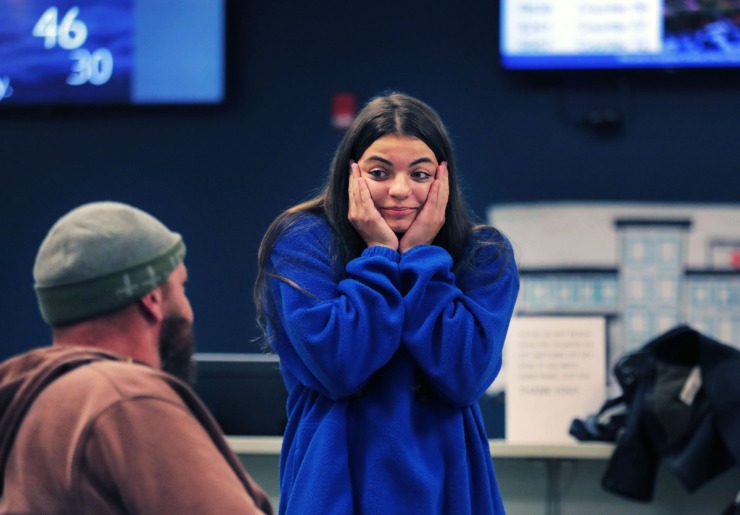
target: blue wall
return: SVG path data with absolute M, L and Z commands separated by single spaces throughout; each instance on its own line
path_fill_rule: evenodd
M 425 2 L 255 2 L 228 0 L 228 103 L 220 108 L 0 112 L 0 265 L 0 329 L 3 339 L 0 358 L 49 342 L 49 332 L 40 319 L 32 289 L 31 269 L 35 253 L 48 228 L 63 213 L 82 202 L 106 199 L 125 201 L 149 211 L 185 236 L 189 249 L 189 292 L 196 314 L 196 330 L 202 351 L 255 351 L 251 291 L 260 237 L 271 220 L 283 209 L 303 199 L 320 186 L 341 132 L 330 126 L 331 95 L 336 92 L 353 91 L 361 102 L 390 87 L 421 97 L 439 111 L 451 131 L 469 203 L 482 219 L 488 203 L 535 200 L 621 200 L 722 202 L 737 201 L 739 186 L 736 120 L 740 119 L 740 76 L 734 73 L 644 73 L 523 77 L 506 73 L 497 66 L 497 2 L 484 0 Z M 582 122 L 592 115 L 605 115 L 614 108 L 623 119 L 617 130 L 599 130 Z

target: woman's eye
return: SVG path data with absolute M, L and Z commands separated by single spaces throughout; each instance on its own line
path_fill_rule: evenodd
M 412 177 L 416 179 L 417 180 L 426 180 L 432 178 L 432 176 L 430 173 L 423 170 L 421 170 L 413 172 Z
M 382 178 L 386 176 L 385 171 L 381 169 L 372 169 L 367 172 L 371 177 L 376 178 Z

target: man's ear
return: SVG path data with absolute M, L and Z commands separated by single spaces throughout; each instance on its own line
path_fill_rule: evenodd
M 140 298 L 138 302 L 146 316 L 156 321 L 160 321 L 164 318 L 163 301 L 163 295 L 162 288 L 158 286 L 156 288 Z

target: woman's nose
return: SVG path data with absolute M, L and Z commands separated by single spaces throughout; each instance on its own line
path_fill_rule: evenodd
M 394 197 L 403 198 L 407 197 L 410 193 L 410 188 L 407 179 L 400 175 L 393 178 L 390 184 L 389 189 L 389 194 Z

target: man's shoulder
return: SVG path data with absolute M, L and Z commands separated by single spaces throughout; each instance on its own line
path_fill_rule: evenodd
M 145 365 L 123 361 L 103 360 L 89 363 L 78 367 L 60 377 L 47 387 L 46 396 L 59 397 L 67 399 L 89 399 L 93 397 L 102 402 L 112 402 L 140 397 L 157 397 L 167 400 L 180 402 L 180 395 L 170 386 L 175 379 L 162 372 Z
M 139 410 L 157 405 L 163 408 L 167 406 L 183 413 L 190 413 L 188 399 L 171 387 L 165 374 L 144 365 L 111 360 L 101 360 L 79 365 L 65 372 L 49 383 L 40 391 L 30 405 L 19 430 L 17 441 L 27 442 L 28 435 L 45 435 L 44 439 L 53 440 L 58 437 L 68 443 L 81 438 L 105 413 L 126 413 L 130 416 Z

